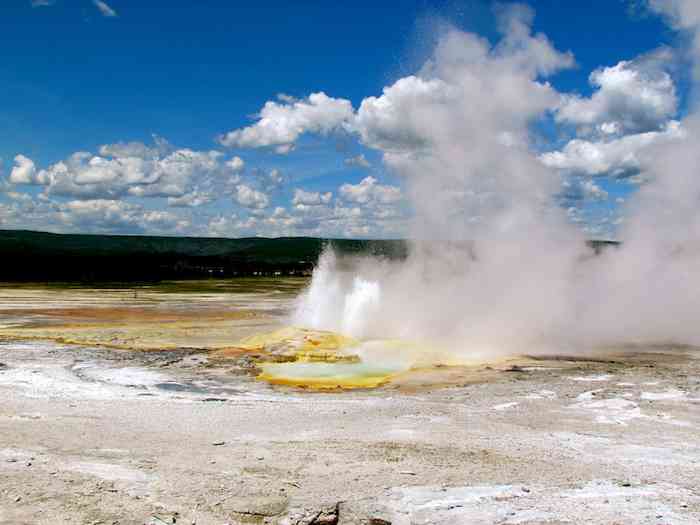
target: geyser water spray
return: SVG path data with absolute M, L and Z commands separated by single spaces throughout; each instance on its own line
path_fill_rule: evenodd
M 427 342 L 434 362 L 539 352 L 569 352 L 600 345 L 668 343 L 700 344 L 696 319 L 700 304 L 700 182 L 700 117 L 692 114 L 682 122 L 682 139 L 653 148 L 641 159 L 644 178 L 650 181 L 633 197 L 620 230 L 623 244 L 596 255 L 554 199 L 562 184 L 558 174 L 544 165 L 532 148 L 532 122 L 557 106 L 560 98 L 545 78 L 574 63 L 571 54 L 557 51 L 544 35 L 530 33 L 532 12 L 521 6 L 510 6 L 500 10 L 501 41 L 494 45 L 475 35 L 448 28 L 440 38 L 431 57 L 415 75 L 401 79 L 378 96 L 364 100 L 359 118 L 371 118 L 381 106 L 386 134 L 363 137 L 364 143 L 382 150 L 386 166 L 402 177 L 415 212 L 410 253 L 404 261 L 391 261 L 368 257 L 342 261 L 329 249 L 322 255 L 307 291 L 300 298 L 293 320 L 299 325 L 345 333 L 361 339 L 401 339 Z M 697 34 L 700 18 L 695 0 L 659 1 L 653 5 L 667 12 L 679 27 Z M 391 135 L 393 119 L 400 121 L 402 134 Z

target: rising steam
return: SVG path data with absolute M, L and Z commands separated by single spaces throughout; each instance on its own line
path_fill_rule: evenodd
M 410 254 L 403 262 L 364 257 L 342 262 L 331 250 L 322 255 L 308 290 L 299 300 L 294 322 L 310 327 L 341 332 L 361 339 L 390 338 L 431 342 L 447 350 L 436 360 L 577 349 L 606 344 L 649 343 L 700 344 L 696 318 L 700 310 L 700 114 L 692 114 L 682 123 L 683 139 L 649 150 L 642 160 L 642 174 L 648 181 L 629 204 L 619 233 L 624 245 L 596 255 L 554 200 L 562 185 L 557 174 L 543 165 L 531 150 L 531 123 L 557 104 L 558 95 L 543 79 L 574 62 L 570 54 L 557 51 L 543 35 L 530 34 L 531 11 L 518 5 L 500 10 L 502 40 L 494 46 L 477 36 L 449 28 L 440 39 L 432 56 L 415 77 L 404 78 L 385 90 L 383 97 L 367 99 L 358 113 L 361 119 L 373 106 L 396 104 L 408 128 L 399 141 L 378 137 L 363 137 L 365 144 L 381 146 L 386 164 L 404 177 L 416 217 Z M 677 28 L 696 34 L 700 21 L 700 4 L 694 0 L 652 0 L 651 7 L 669 16 Z M 700 64 L 700 45 L 693 46 L 694 57 Z

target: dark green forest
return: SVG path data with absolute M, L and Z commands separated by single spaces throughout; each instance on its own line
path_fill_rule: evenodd
M 405 240 L 356 240 L 301 237 L 262 238 L 258 237 L 233 239 L 215 238 L 72 234 L 58 234 L 18 230 L 0 230 L 0 282 L 121 282 L 125 283 L 214 278 L 262 276 L 305 276 L 310 274 L 324 248 L 330 245 L 338 253 L 345 255 L 372 255 L 396 259 L 405 258 L 409 250 Z M 617 244 L 609 241 L 589 241 L 589 245 L 597 254 L 601 249 Z
M 344 254 L 366 254 L 381 255 L 393 258 L 406 256 L 406 243 L 399 240 L 356 240 L 301 237 L 275 238 L 241 238 L 237 239 L 77 234 L 60 234 L 15 230 L 0 230 L 0 282 L 154 282 L 166 280 L 282 275 L 309 275 L 324 247 L 330 244 L 337 251 Z

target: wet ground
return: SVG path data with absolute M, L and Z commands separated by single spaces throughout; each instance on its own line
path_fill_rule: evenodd
M 0 437 L 0 524 L 69 523 L 115 524 L 186 523 L 221 525 L 225 523 L 524 524 L 589 523 L 695 524 L 700 522 L 700 352 L 694 348 L 674 347 L 607 349 L 584 358 L 568 356 L 520 357 L 488 364 L 420 370 L 396 376 L 375 388 L 321 391 L 260 381 L 261 358 L 283 364 L 291 362 L 282 350 L 270 359 L 251 336 L 281 329 L 301 282 L 285 282 L 278 290 L 273 283 L 223 284 L 224 293 L 207 283 L 184 290 L 175 284 L 163 289 L 116 290 L 0 288 Z M 313 335 L 311 352 L 324 353 L 325 338 Z

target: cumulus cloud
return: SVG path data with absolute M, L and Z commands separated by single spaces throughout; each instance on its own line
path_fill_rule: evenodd
M 184 231 L 189 225 L 188 221 L 170 212 L 158 210 L 145 210 L 142 206 L 124 201 L 104 199 L 95 199 L 93 200 L 75 200 L 57 205 L 56 217 L 63 227 L 71 229 L 77 228 L 82 231 L 109 232 L 119 231 L 139 233 L 146 231 L 172 232 L 177 233 Z
M 562 191 L 560 197 L 561 202 L 568 207 L 567 212 L 570 216 L 580 213 L 580 210 L 571 207 L 579 205 L 585 201 L 603 201 L 608 199 L 609 195 L 599 184 L 590 177 L 575 176 L 564 180 L 562 184 Z
M 243 170 L 245 166 L 245 162 L 239 156 L 235 156 L 226 162 L 226 166 L 229 168 L 232 173 L 239 173 Z
M 101 0 L 93 0 L 93 3 L 99 11 L 104 17 L 116 17 L 118 16 L 117 12 L 108 5 L 105 1 Z
M 373 176 L 368 176 L 359 183 L 354 185 L 347 183 L 343 184 L 339 189 L 340 194 L 345 201 L 361 204 L 390 204 L 395 203 L 401 200 L 402 196 L 400 188 L 388 185 L 381 185 Z
M 253 174 L 259 186 L 266 192 L 272 192 L 282 187 L 287 180 L 280 170 L 276 169 L 272 169 L 268 171 L 254 170 Z
M 317 133 L 326 134 L 338 128 L 352 117 L 353 111 L 351 103 L 347 100 L 331 98 L 322 92 L 317 92 L 302 100 L 290 100 L 288 96 L 279 101 L 268 101 L 261 110 L 256 122 L 251 126 L 231 131 L 219 137 L 218 141 L 224 146 L 246 148 L 275 147 L 278 153 L 289 153 L 302 133 Z
M 344 161 L 345 165 L 350 166 L 364 168 L 366 169 L 371 167 L 370 162 L 366 158 L 364 154 L 360 154 L 350 158 L 346 158 Z
M 331 192 L 322 193 L 318 192 L 308 192 L 301 189 L 295 189 L 294 195 L 292 201 L 293 205 L 299 205 L 299 204 L 312 206 L 330 203 L 332 196 Z
M 99 154 L 104 157 L 126 158 L 133 157 L 148 159 L 156 159 L 168 149 L 168 143 L 159 137 L 155 137 L 155 147 L 150 147 L 141 142 L 121 142 L 110 144 L 101 145 L 98 149 Z
M 212 193 L 196 191 L 177 197 L 168 197 L 167 202 L 168 206 L 175 207 L 196 207 L 208 204 L 214 201 L 215 197 Z
M 269 197 L 265 194 L 245 184 L 240 184 L 236 186 L 236 191 L 234 197 L 237 203 L 246 208 L 253 209 L 253 210 L 266 208 L 269 204 Z
M 700 33 L 697 28 L 700 28 L 700 3 L 695 0 L 648 0 L 648 4 L 651 9 L 663 15 L 667 16 L 671 23 L 676 29 L 690 32 L 693 38 L 694 47 L 693 52 L 700 55 Z M 695 65 L 696 75 L 700 75 L 700 64 L 696 63 Z
M 20 154 L 14 158 L 15 165 L 11 171 L 9 181 L 13 184 L 32 184 L 36 183 L 36 167 L 34 162 L 30 159 Z
M 597 89 L 589 99 L 574 95 L 564 96 L 561 105 L 557 108 L 556 121 L 575 124 L 583 133 L 614 134 L 622 134 L 641 133 L 659 130 L 671 118 L 676 114 L 678 102 L 674 83 L 667 69 L 672 59 L 671 51 L 663 49 L 637 58 L 631 61 L 621 61 L 616 65 L 595 70 L 590 76 L 590 83 Z
M 450 97 L 450 88 L 440 79 L 423 79 L 416 76 L 410 76 L 400 79 L 392 85 L 384 88 L 382 96 L 365 98 L 362 102 L 351 128 L 358 133 L 363 143 L 369 147 L 391 154 L 397 154 L 405 152 L 414 152 L 428 146 L 428 139 L 433 126 L 430 119 L 432 110 L 447 102 Z
M 225 162 L 223 153 L 216 151 L 198 151 L 185 148 L 175 149 L 160 140 L 153 148 L 141 143 L 119 143 L 100 146 L 98 156 L 88 152 L 76 152 L 66 159 L 51 165 L 45 169 L 38 170 L 31 159 L 18 154 L 9 181 L 15 184 L 31 184 L 43 186 L 46 194 L 94 199 L 112 199 L 128 195 L 140 197 L 161 197 L 180 198 L 202 186 L 215 186 L 220 180 L 233 176 L 242 169 L 241 162 L 236 161 L 237 157 Z
M 684 134 L 679 122 L 671 121 L 665 125 L 662 130 L 625 136 L 608 140 L 592 141 L 580 139 L 570 140 L 561 151 L 556 151 L 543 154 L 540 158 L 545 165 L 557 169 L 594 176 L 604 175 L 619 176 L 628 176 L 638 172 L 641 165 L 641 157 L 651 146 L 664 143 L 682 138 Z

